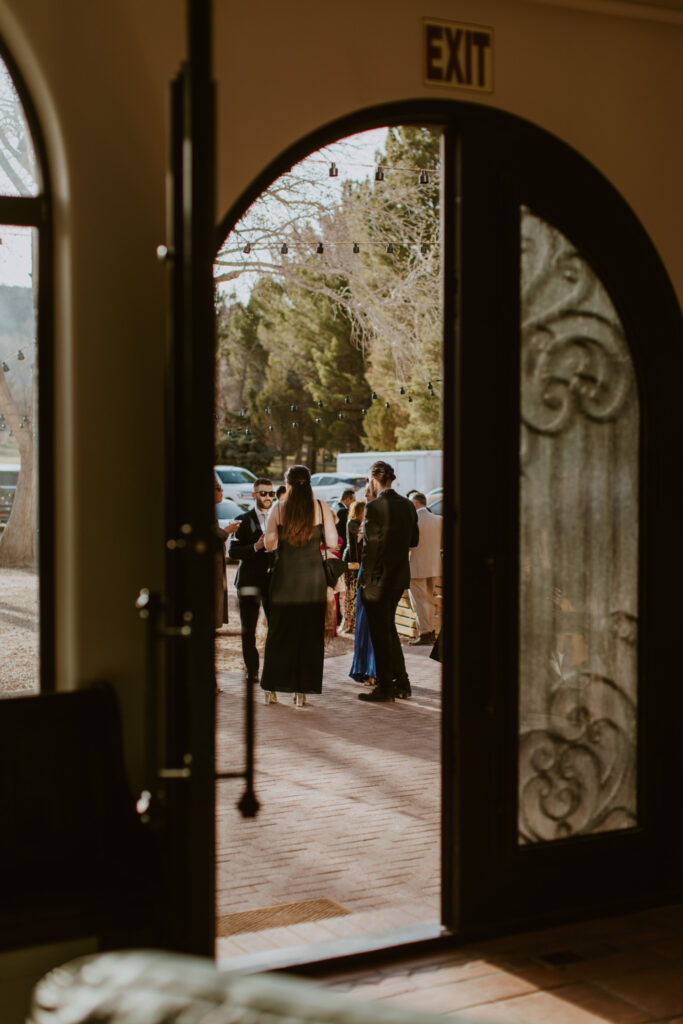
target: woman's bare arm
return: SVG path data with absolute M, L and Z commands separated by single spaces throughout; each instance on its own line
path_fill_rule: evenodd
M 324 534 L 326 546 L 330 549 L 334 551 L 338 548 L 339 542 L 336 523 L 335 522 L 333 513 L 329 506 L 323 503 L 321 507 L 322 509 Z
M 275 503 L 271 509 L 266 523 L 265 544 L 266 551 L 274 551 L 278 546 L 278 526 L 280 521 L 279 517 L 280 503 Z

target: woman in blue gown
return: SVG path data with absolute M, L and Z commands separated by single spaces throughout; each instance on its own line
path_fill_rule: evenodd
M 354 655 L 349 675 L 355 681 L 374 685 L 376 678 L 376 672 L 375 657 L 366 614 L 362 600 L 358 599 L 356 606 L 355 632 L 354 637 Z M 361 524 L 358 537 L 361 559 L 361 566 L 358 573 L 359 577 L 362 570 L 363 524 Z M 372 495 L 366 490 L 366 502 L 372 499 Z

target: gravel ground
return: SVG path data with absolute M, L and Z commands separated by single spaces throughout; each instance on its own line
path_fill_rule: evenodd
M 0 697 L 37 692 L 39 676 L 38 605 L 38 574 L 32 570 L 1 568 L 0 573 Z
M 0 569 L 0 697 L 22 693 L 37 692 L 39 679 L 38 642 L 38 576 L 33 570 Z M 243 666 L 239 633 L 240 623 L 234 581 L 237 565 L 228 565 L 229 596 L 229 624 L 216 634 L 216 673 L 241 670 Z M 346 637 L 334 637 L 326 647 L 326 657 L 335 657 L 352 651 L 353 641 Z M 266 623 L 261 614 L 257 631 L 257 642 L 262 658 L 266 635 Z

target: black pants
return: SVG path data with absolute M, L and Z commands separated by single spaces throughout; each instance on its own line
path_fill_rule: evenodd
M 403 588 L 395 588 L 388 591 L 376 600 L 366 600 L 363 589 L 359 588 L 366 614 L 375 656 L 377 675 L 377 685 L 384 690 L 393 691 L 396 680 L 404 683 L 407 679 L 404 657 L 395 622 L 396 609 L 403 593 Z
M 262 606 L 268 622 L 270 613 L 269 590 L 268 583 L 263 589 L 260 597 L 252 596 L 244 596 L 238 591 L 239 610 L 240 614 L 243 658 L 248 675 L 257 679 L 259 670 L 259 657 L 255 638 L 257 622 L 260 608 Z

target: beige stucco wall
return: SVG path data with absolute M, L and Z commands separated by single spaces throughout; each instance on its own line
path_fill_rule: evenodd
M 161 584 L 163 559 L 163 366 L 166 308 L 165 275 L 153 252 L 163 238 L 168 86 L 185 49 L 182 0 L 128 0 L 96 5 L 73 0 L 0 0 L 0 28 L 32 91 L 48 144 L 56 198 L 56 419 L 54 440 L 56 489 L 58 682 L 63 689 L 99 678 L 112 679 L 123 696 L 129 759 L 135 781 L 142 748 L 140 721 L 143 642 L 132 604 L 139 586 Z M 336 118 L 376 104 L 431 95 L 487 103 L 531 120 L 574 146 L 612 180 L 642 220 L 683 297 L 683 206 L 679 198 L 683 142 L 678 126 L 683 102 L 683 24 L 640 18 L 634 5 L 594 5 L 595 11 L 511 0 L 351 0 L 345 3 L 215 0 L 215 74 L 218 85 L 218 215 L 219 219 L 262 168 L 297 139 Z M 495 92 L 490 97 L 422 84 L 421 17 L 453 18 L 492 26 L 495 32 Z

